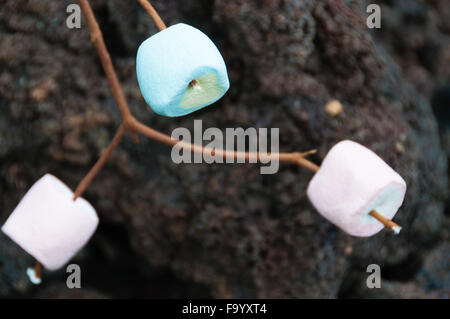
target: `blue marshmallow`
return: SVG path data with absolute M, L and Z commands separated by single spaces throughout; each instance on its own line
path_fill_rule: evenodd
M 155 112 L 161 115 L 172 117 L 185 115 L 209 105 L 215 102 L 223 96 L 229 88 L 229 81 L 225 63 L 215 44 L 201 31 L 184 23 L 179 23 L 161 31 L 144 41 L 138 49 L 136 63 L 137 77 L 140 89 L 145 100 Z

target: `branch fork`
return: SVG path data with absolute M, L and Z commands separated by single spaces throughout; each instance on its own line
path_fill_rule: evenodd
M 106 47 L 103 36 L 91 7 L 88 0 L 79 0 L 80 7 L 87 21 L 91 36 L 91 40 L 95 47 L 99 56 L 103 68 L 108 80 L 111 90 L 122 118 L 122 122 L 117 131 L 113 139 L 99 159 L 79 184 L 74 193 L 74 200 L 81 196 L 85 190 L 106 163 L 112 152 L 119 144 L 126 132 L 130 132 L 135 142 L 138 142 L 137 132 L 149 138 L 170 146 L 179 145 L 192 152 L 210 152 L 212 151 L 205 147 L 176 140 L 165 134 L 155 130 L 138 121 L 132 114 L 130 110 L 116 73 L 109 53 Z M 318 166 L 304 158 L 316 151 L 311 151 L 303 153 L 290 153 L 268 154 L 241 152 L 236 152 L 228 150 L 213 150 L 216 154 L 219 152 L 225 157 L 232 152 L 234 157 L 247 159 L 252 158 L 256 158 L 259 160 L 263 157 L 278 155 L 279 160 L 283 162 L 287 162 L 302 166 L 312 171 L 318 171 Z M 149 14 L 159 29 L 164 30 L 166 26 L 152 5 L 146 0 L 137 0 Z
M 131 112 L 123 92 L 108 51 L 105 44 L 103 36 L 88 0 L 79 0 L 80 7 L 86 19 L 90 31 L 91 39 L 98 53 L 103 68 L 106 75 L 113 95 L 122 118 L 122 122 L 110 144 L 92 168 L 79 184 L 74 193 L 74 200 L 81 196 L 86 189 L 105 164 L 113 151 L 119 144 L 126 132 L 131 134 L 135 142 L 140 141 L 135 133 L 139 133 L 149 138 L 170 146 L 178 145 L 193 152 L 211 152 L 218 153 L 225 157 L 232 153 L 235 159 L 243 159 L 247 160 L 251 158 L 259 161 L 263 158 L 277 156 L 280 162 L 285 162 L 300 166 L 316 173 L 320 167 L 306 158 L 308 156 L 316 153 L 316 150 L 304 152 L 300 152 L 269 154 L 242 152 L 238 152 L 227 150 L 211 150 L 202 146 L 188 143 L 173 139 L 167 135 L 151 128 L 137 120 Z M 152 5 L 146 0 L 137 0 L 151 17 L 160 31 L 165 29 L 166 26 Z M 378 220 L 396 233 L 402 228 L 391 221 L 386 219 L 376 211 L 372 211 L 370 215 Z

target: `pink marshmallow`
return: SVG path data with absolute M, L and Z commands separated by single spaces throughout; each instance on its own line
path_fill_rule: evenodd
M 338 143 L 327 154 L 318 172 L 314 176 L 307 187 L 307 194 L 310 200 L 319 213 L 346 232 L 353 236 L 366 237 L 374 235 L 385 226 L 369 214 L 373 209 L 387 218 L 392 219 L 403 202 L 406 190 L 406 184 L 402 177 L 386 164 L 382 159 L 369 149 L 353 141 L 346 140 Z
M 95 210 L 85 199 L 79 198 L 73 202 L 73 192 L 62 182 L 52 175 L 46 174 L 35 183 L 25 195 L 3 226 L 1 230 L 26 251 L 35 258 L 47 269 L 53 271 L 62 267 L 86 244 L 97 228 L 99 220 Z

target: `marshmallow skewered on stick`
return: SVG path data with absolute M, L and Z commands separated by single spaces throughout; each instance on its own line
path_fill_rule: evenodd
M 95 210 L 84 198 L 73 200 L 74 194 L 65 184 L 52 175 L 46 174 L 35 183 L 25 195 L 2 227 L 2 231 L 26 251 L 39 261 L 34 270 L 30 269 L 27 272 L 33 282 L 38 283 L 40 279 L 41 263 L 47 270 L 54 271 L 64 266 L 88 241 L 96 230 L 99 220 Z
M 172 117 L 185 115 L 209 105 L 221 98 L 228 90 L 230 85 L 224 60 L 214 43 L 201 31 L 189 25 L 180 23 L 164 29 L 143 42 L 138 49 L 136 60 L 136 69 L 139 86 L 145 100 L 155 112 L 161 115 Z
M 308 185 L 307 194 L 314 207 L 327 219 L 351 235 L 363 237 L 371 236 L 378 232 L 385 226 L 398 234 L 402 228 L 391 221 L 403 201 L 406 190 L 406 184 L 402 177 L 391 168 L 379 157 L 369 149 L 353 141 L 346 140 L 340 142 L 331 148 L 320 167 Z

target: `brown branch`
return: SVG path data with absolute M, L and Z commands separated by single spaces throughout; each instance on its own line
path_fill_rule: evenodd
M 42 277 L 42 264 L 40 262 L 36 261 L 34 269 L 35 275 L 35 276 L 37 279 L 41 279 Z
M 80 7 L 86 19 L 90 32 L 92 41 L 97 51 L 103 68 L 108 80 L 112 93 L 122 117 L 125 121 L 132 117 L 132 115 L 130 111 L 116 73 L 109 53 L 106 47 L 103 36 L 88 0 L 79 0 Z
M 149 1 L 145 0 L 138 0 L 138 1 L 147 12 L 153 20 L 156 25 L 160 31 L 166 29 L 166 25 L 165 24 L 157 12 L 154 8 L 150 3 Z
M 125 132 L 129 130 L 133 135 L 135 131 L 159 142 L 172 146 L 178 143 L 184 148 L 188 149 L 193 152 L 212 152 L 221 154 L 224 158 L 230 156 L 236 159 L 243 159 L 247 160 L 254 159 L 258 161 L 277 158 L 282 162 L 286 162 L 298 165 L 307 169 L 313 172 L 317 172 L 320 167 L 305 158 L 314 152 L 297 153 L 299 152 L 289 153 L 265 154 L 260 153 L 238 152 L 231 150 L 213 150 L 197 145 L 173 139 L 169 136 L 153 129 L 147 126 L 135 119 L 130 110 L 120 84 L 109 54 L 105 44 L 103 36 L 91 7 L 88 0 L 79 0 L 80 7 L 87 21 L 91 36 L 91 39 L 96 49 L 112 92 L 115 99 L 123 121 L 111 143 L 103 154 L 94 166 L 80 183 L 76 189 L 74 196 L 75 199 L 82 195 L 85 190 L 100 171 L 112 152 L 120 142 Z M 138 0 L 147 11 L 160 30 L 167 28 L 159 16 L 149 2 L 145 0 Z M 133 136 L 136 142 L 137 137 Z
M 401 230 L 402 227 L 397 224 L 391 220 L 385 217 L 379 213 L 375 210 L 372 210 L 369 214 L 376 219 L 386 227 L 393 231 L 395 234 L 399 234 Z
M 74 193 L 74 200 L 75 200 L 82 195 L 84 191 L 89 185 L 95 177 L 100 171 L 107 161 L 113 150 L 117 147 L 126 131 L 126 128 L 124 124 L 121 124 L 113 139 L 109 145 L 95 164 L 88 173 L 82 180 L 77 187 Z
M 179 147 L 190 150 L 191 152 L 202 153 L 207 153 L 219 156 L 225 158 L 229 156 L 234 158 L 235 160 L 239 159 L 247 161 L 253 160 L 257 162 L 277 159 L 281 162 L 286 162 L 299 165 L 313 172 L 317 172 L 320 167 L 304 158 L 307 156 L 315 153 L 315 150 L 302 153 L 297 152 L 291 153 L 283 153 L 269 154 L 257 152 L 242 152 L 230 150 L 217 149 L 213 149 L 199 145 L 189 143 L 174 139 L 167 135 L 153 129 L 143 124 L 134 118 L 130 125 L 138 132 L 152 139 L 170 146 L 174 146 L 178 144 Z

